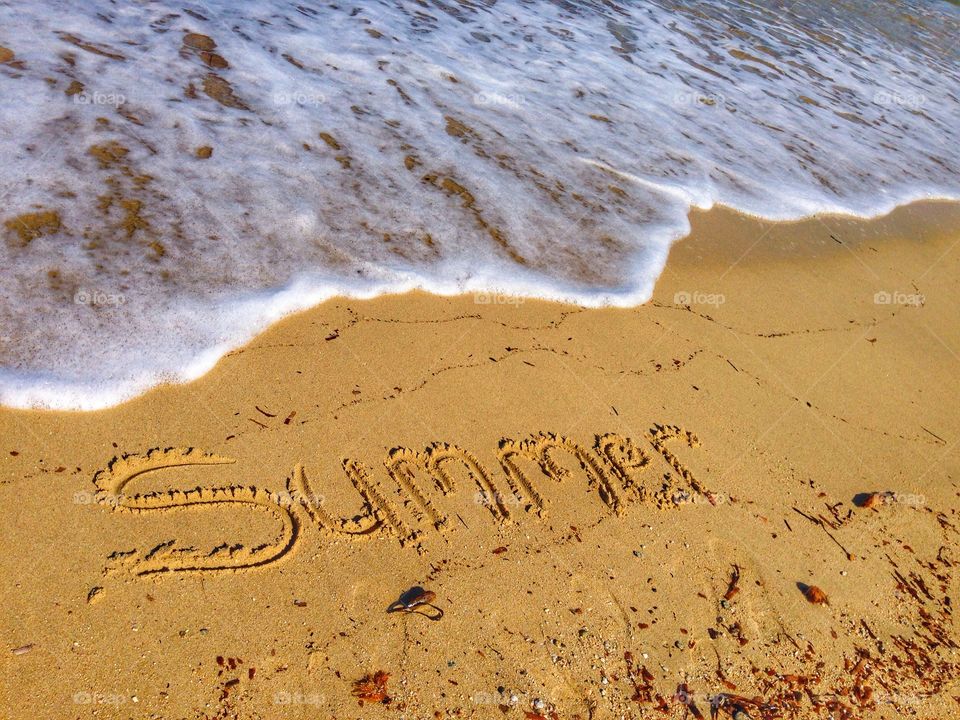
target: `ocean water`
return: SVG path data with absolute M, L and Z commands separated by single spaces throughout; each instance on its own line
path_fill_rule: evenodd
M 0 13 L 0 404 L 89 409 L 115 404 L 161 382 L 193 379 L 277 318 L 335 295 L 362 297 L 417 288 L 439 293 L 490 292 L 558 299 L 589 305 L 635 305 L 648 299 L 672 243 L 688 232 L 687 212 L 719 203 L 773 219 L 793 219 L 824 211 L 873 216 L 915 199 L 960 197 L 960 7 L 938 0 L 893 2 L 809 0 L 769 1 L 367 0 L 363 2 L 4 0 Z

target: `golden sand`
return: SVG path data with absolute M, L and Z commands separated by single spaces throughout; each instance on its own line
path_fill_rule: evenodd
M 3 223 L 9 234 L 15 235 L 21 245 L 26 246 L 34 239 L 49 234 L 53 234 L 59 231 L 62 223 L 58 212 L 51 210 L 43 210 L 37 212 L 27 213 L 8 219 Z
M 639 308 L 597 310 L 490 295 L 442 298 L 417 293 L 368 301 L 337 300 L 279 323 L 191 384 L 156 389 L 117 408 L 95 413 L 0 411 L 2 598 L 0 688 L 5 717 L 322 718 L 638 718 L 737 717 L 948 718 L 960 712 L 958 633 L 953 615 L 958 581 L 958 368 L 960 364 L 959 207 L 923 203 L 870 223 L 832 217 L 777 225 L 719 210 L 694 216 L 694 236 L 676 245 L 651 302 Z

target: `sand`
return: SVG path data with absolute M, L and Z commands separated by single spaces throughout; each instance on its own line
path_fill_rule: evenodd
M 0 715 L 5 718 L 636 718 L 645 717 L 944 718 L 960 716 L 960 656 L 953 604 L 958 592 L 958 369 L 960 365 L 960 207 L 924 202 L 872 223 L 827 216 L 799 223 L 773 224 L 718 210 L 694 215 L 692 236 L 676 245 L 651 302 L 639 308 L 596 310 L 496 296 L 438 297 L 416 294 L 362 301 L 336 300 L 279 323 L 191 384 L 159 388 L 115 409 L 87 414 L 1 410 Z M 387 613 L 404 592 L 418 586 L 436 594 L 430 603 Z

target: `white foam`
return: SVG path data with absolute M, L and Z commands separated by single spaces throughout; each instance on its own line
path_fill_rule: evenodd
M 506 0 L 483 4 L 437 0 L 429 6 L 405 0 L 331 5 L 307 2 L 116 3 L 25 0 L 0 6 L 0 44 L 16 52 L 0 69 L 1 294 L 0 403 L 13 406 L 94 409 L 118 403 L 164 381 L 193 380 L 278 318 L 336 295 L 367 297 L 417 288 L 441 294 L 496 292 L 598 305 L 634 305 L 648 300 L 671 243 L 688 231 L 688 210 L 720 204 L 781 221 L 826 212 L 872 217 L 919 198 L 960 198 L 958 9 L 945 3 L 802 0 L 790 3 L 650 2 L 618 6 L 610 3 Z M 22 244 L 12 217 L 55 209 L 62 225 Z M 182 42 L 187 31 L 211 36 L 230 67 L 213 70 Z M 126 156 L 104 166 L 89 150 L 109 142 L 124 147 Z M 204 90 L 227 81 L 233 94 L 220 104 Z M 214 148 L 209 160 L 194 157 L 201 144 Z M 141 223 L 131 222 L 130 201 L 138 201 Z M 67 95 L 72 80 L 83 84 L 81 94 Z

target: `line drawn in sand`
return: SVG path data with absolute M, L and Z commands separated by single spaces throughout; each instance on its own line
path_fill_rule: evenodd
M 274 540 L 252 548 L 224 544 L 203 553 L 191 547 L 177 547 L 174 540 L 163 542 L 143 554 L 133 551 L 113 553 L 109 558 L 117 567 L 137 576 L 176 571 L 229 571 L 253 568 L 276 561 L 292 548 L 300 532 L 300 520 L 281 495 L 253 486 L 234 485 L 215 487 L 198 487 L 188 490 L 173 489 L 130 494 L 125 490 L 132 481 L 150 472 L 179 467 L 234 464 L 236 460 L 205 453 L 193 448 L 157 448 L 142 454 L 124 455 L 116 458 L 94 477 L 97 502 L 123 513 L 143 513 L 162 512 L 204 506 L 248 505 L 264 509 L 277 517 L 283 529 Z
M 475 455 L 457 445 L 436 441 L 420 452 L 403 447 L 392 448 L 383 463 L 391 487 L 388 493 L 360 460 L 343 459 L 342 470 L 361 500 L 360 511 L 345 517 L 330 509 L 301 462 L 295 465 L 281 492 L 242 484 L 133 492 L 129 488 L 134 482 L 156 472 L 202 466 L 233 465 L 237 461 L 193 448 L 156 448 L 145 453 L 120 455 L 94 476 L 95 502 L 121 514 L 167 513 L 203 508 L 226 509 L 234 505 L 269 513 L 278 522 L 276 535 L 253 547 L 228 542 L 204 551 L 169 539 L 146 551 L 116 551 L 109 556 L 106 573 L 140 577 L 169 573 L 220 573 L 250 570 L 280 561 L 295 548 L 308 526 L 329 539 L 392 539 L 404 546 L 429 531 L 446 532 L 453 528 L 443 500 L 469 485 L 476 499 L 500 525 L 514 522 L 514 508 L 521 508 L 524 515 L 544 516 L 550 508 L 542 493 L 543 483 L 570 484 L 579 473 L 609 513 L 620 517 L 634 503 L 671 509 L 700 497 L 716 505 L 718 496 L 706 489 L 668 446 L 671 442 L 695 449 L 701 445 L 695 435 L 676 425 L 656 425 L 646 432 L 642 444 L 615 433 L 596 435 L 590 448 L 561 435 L 541 431 L 521 441 L 505 438 L 499 442 L 496 456 L 503 478 L 499 479 Z M 659 456 L 662 473 L 652 472 Z

